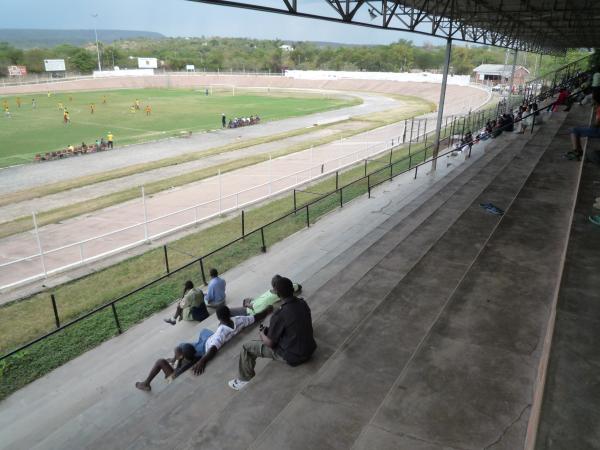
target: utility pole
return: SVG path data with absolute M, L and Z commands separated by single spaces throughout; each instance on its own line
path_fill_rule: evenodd
M 97 31 L 96 21 L 94 21 L 94 28 L 95 38 L 97 53 L 98 68 L 100 72 L 102 71 L 100 55 L 98 38 Z M 95 14 L 91 14 L 94 19 L 98 19 L 98 15 L 96 12 Z

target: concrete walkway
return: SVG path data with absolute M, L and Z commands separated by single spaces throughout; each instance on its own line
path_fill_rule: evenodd
M 240 342 L 256 334 L 253 328 L 224 347 L 200 380 L 188 373 L 168 386 L 157 378 L 151 394 L 140 393 L 133 386 L 134 381 L 143 377 L 155 359 L 169 354 L 174 343 L 193 339 L 201 327 L 215 328 L 215 321 L 212 317 L 200 325 L 184 323 L 172 328 L 161 321 L 166 312 L 153 317 L 22 389 L 0 404 L 0 449 L 173 448 L 179 444 L 189 445 L 193 435 L 185 430 L 191 427 L 196 430 L 211 414 L 220 412 L 236 394 L 226 386 L 226 380 L 235 375 L 236 359 Z M 327 281 L 337 274 L 347 281 L 348 288 L 371 266 L 362 263 L 354 268 L 344 268 L 422 205 L 431 200 L 435 208 L 478 171 L 475 165 L 485 164 L 498 153 L 482 151 L 488 143 L 474 147 L 473 158 L 462 164 L 460 158 L 448 159 L 447 164 L 439 164 L 435 177 L 425 175 L 425 169 L 415 181 L 412 174 L 407 174 L 374 190 L 372 199 L 361 198 L 324 218 L 315 225 L 298 233 L 227 273 L 229 303 L 236 306 L 244 297 L 262 292 L 273 273 L 280 273 L 304 284 L 304 295 L 313 309 L 313 320 L 318 322 L 326 310 L 315 298 L 328 298 Z M 234 419 L 241 414 L 248 419 L 261 417 L 261 403 L 254 402 L 252 410 L 241 409 L 232 404 L 224 411 Z M 270 384 L 264 379 L 256 387 L 268 388 L 268 398 L 274 402 L 285 390 L 279 378 Z M 239 446 L 221 445 L 217 441 L 195 442 L 195 447 L 235 448 Z M 475 171 L 451 190 L 444 188 L 471 168 Z M 420 223 L 411 217 L 407 222 L 408 230 L 393 238 L 400 239 Z M 388 252 L 395 246 L 382 242 Z M 335 292 L 330 298 L 337 298 L 342 292 Z M 345 310 L 351 315 L 353 306 Z M 231 429 L 232 437 L 238 430 Z

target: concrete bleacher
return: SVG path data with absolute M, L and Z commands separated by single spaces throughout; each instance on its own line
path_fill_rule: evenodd
M 598 388 L 600 381 L 598 342 L 600 337 L 600 277 L 597 272 L 600 267 L 600 229 L 588 221 L 588 216 L 600 214 L 599 210 L 592 209 L 595 198 L 600 197 L 600 169 L 594 164 L 584 164 L 570 236 L 564 271 L 557 301 L 555 330 L 552 340 L 548 371 L 536 448 L 540 450 L 590 450 L 600 448 L 600 392 Z M 600 150 L 600 142 L 589 140 L 587 151 Z
M 344 208 L 229 275 L 234 282 L 227 298 L 241 298 L 250 291 L 261 292 L 272 268 L 302 283 L 312 312 L 318 349 L 311 361 L 295 369 L 276 362 L 260 363 L 257 377 L 240 393 L 228 388 L 226 382 L 235 376 L 240 343 L 256 336 L 256 330 L 248 330 L 224 348 L 199 379 L 187 373 L 168 386 L 157 378 L 149 395 L 133 389 L 133 381 L 142 378 L 149 367 L 131 366 L 129 352 L 156 346 L 143 362 L 148 363 L 168 353 L 177 339 L 198 329 L 189 323 L 166 329 L 157 316 L 141 326 L 153 331 L 137 334 L 135 329 L 100 346 L 96 359 L 81 357 L 0 404 L 0 429 L 7 431 L 0 448 L 186 448 L 227 449 L 245 448 L 280 449 L 523 449 L 529 429 L 537 425 L 535 411 L 539 406 L 539 375 L 547 357 L 544 343 L 558 289 L 581 164 L 559 157 L 568 147 L 567 127 L 586 122 L 590 110 L 574 107 L 570 114 L 558 113 L 531 135 L 506 134 L 487 146 L 485 152 L 443 176 L 443 163 L 438 176 L 419 177 L 420 188 L 401 200 L 392 194 L 400 180 L 372 191 L 375 198 Z M 64 398 L 66 393 L 76 399 L 48 418 L 51 402 Z M 489 201 L 506 211 L 503 217 L 491 215 L 479 206 Z M 329 220 L 343 225 L 335 240 L 323 230 Z M 71 380 L 48 393 L 49 378 Z M 96 392 L 89 394 L 90 380 L 77 377 L 97 376 Z M 298 251 L 296 259 L 286 258 L 285 246 Z M 366 222 L 376 223 L 368 234 L 359 235 Z M 213 319 L 201 326 L 214 327 Z

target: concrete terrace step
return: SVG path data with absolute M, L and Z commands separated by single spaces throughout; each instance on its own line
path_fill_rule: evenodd
M 600 381 L 598 343 L 600 339 L 600 278 L 597 271 L 600 266 L 600 234 L 598 227 L 588 221 L 589 214 L 598 214 L 598 210 L 590 209 L 595 199 L 600 196 L 599 169 L 595 164 L 583 164 L 578 196 L 571 229 L 562 280 L 557 302 L 554 335 L 552 339 L 548 369 L 536 445 L 537 450 L 591 450 L 600 448 L 600 392 L 598 388 Z M 587 151 L 600 149 L 598 141 L 588 140 Z
M 211 367 L 210 375 L 204 376 L 201 383 L 192 377 L 185 378 L 189 384 L 185 389 L 179 388 L 175 391 L 168 389 L 159 392 L 157 402 L 164 406 L 164 412 L 154 411 L 151 415 L 142 407 L 105 435 L 93 442 L 94 448 L 109 448 L 117 444 L 122 448 L 160 448 L 169 445 L 170 430 L 176 423 L 178 431 L 184 435 L 195 430 L 207 417 L 211 410 L 221 410 L 228 400 L 234 398 L 235 393 L 224 386 L 224 380 L 235 375 L 236 360 L 239 350 L 239 341 L 235 341 L 220 353 L 219 357 Z M 369 247 L 366 252 L 367 256 L 358 263 L 352 263 L 353 268 L 339 273 L 338 286 L 346 284 L 348 288 L 353 285 L 344 281 L 347 276 L 361 278 L 355 270 L 365 273 L 377 260 L 369 261 L 373 254 L 381 260 L 383 249 L 399 242 L 425 218 L 434 211 L 454 192 L 462 188 L 466 182 L 492 160 L 507 156 L 499 150 L 494 150 L 466 168 L 460 175 L 454 174 L 437 182 L 429 188 L 425 197 L 435 196 L 434 207 L 421 197 L 416 198 L 405 207 L 409 212 L 404 211 L 389 218 L 382 227 L 382 233 L 386 233 L 408 214 L 418 209 L 424 210 L 423 216 L 419 222 L 411 215 L 412 220 L 407 232 L 405 223 L 400 233 L 395 235 L 396 243 L 389 240 L 381 248 L 381 243 L 377 242 L 380 248 L 374 251 Z M 323 311 L 343 294 L 343 290 L 334 295 L 329 294 L 326 286 L 321 287 L 314 295 L 310 295 L 310 289 L 314 290 L 319 287 L 319 280 L 310 280 L 305 283 L 308 298 L 313 308 L 313 315 L 316 320 Z M 214 446 L 224 448 L 230 445 L 222 441 L 226 436 L 219 435 Z M 235 407 L 226 407 L 226 414 L 239 409 Z M 347 261 L 349 255 L 342 255 L 338 260 Z M 505 146 L 511 144 L 508 140 L 497 143 Z M 231 439 L 235 429 L 226 434 Z M 181 416 L 191 419 L 182 422 Z M 209 409 L 198 405 L 212 405 Z M 371 245 L 370 236 L 366 241 Z M 194 402 L 189 402 L 189 398 L 194 398 Z M 204 441 L 203 446 L 209 445 Z M 437 191 L 444 188 L 443 192 Z
M 569 228 L 578 164 L 561 159 L 560 155 L 568 148 L 567 127 L 572 123 L 568 120 L 563 125 L 483 249 L 447 303 L 411 360 L 395 380 L 384 401 L 353 448 L 415 448 L 415 443 L 429 449 L 500 449 L 513 450 L 525 447 L 531 407 L 536 393 L 544 339 L 552 306 L 560 278 L 560 271 Z M 532 145 L 545 149 L 541 141 Z
M 345 448 L 352 436 L 356 437 L 361 428 L 355 423 L 334 425 L 335 432 L 330 441 L 332 423 L 339 420 L 343 421 L 353 417 L 357 410 L 367 411 L 362 407 L 372 399 L 370 392 L 365 392 L 365 398 L 355 398 L 348 411 L 340 403 L 346 401 L 349 388 L 355 396 L 366 385 L 380 385 L 365 374 L 363 380 L 355 383 L 346 379 L 363 357 L 368 360 L 372 352 L 359 352 L 351 343 L 365 326 L 363 319 L 376 310 L 392 290 L 399 289 L 397 283 L 422 257 L 473 200 L 481 196 L 481 191 L 493 177 L 489 173 L 494 167 L 499 173 L 524 144 L 523 140 L 515 142 L 515 149 L 498 157 L 497 164 L 489 164 L 488 172 L 478 172 L 473 178 L 479 179 L 460 184 L 447 201 L 437 205 L 415 233 L 405 236 L 405 223 L 388 232 L 380 241 L 372 246 L 311 298 L 311 304 L 318 317 L 314 322 L 320 348 L 314 359 L 303 367 L 293 369 L 277 364 L 268 364 L 255 383 L 251 384 L 205 424 L 197 428 L 188 442 L 183 442 L 178 448 L 244 448 L 248 446 L 264 448 L 286 447 L 291 448 Z M 366 347 L 387 346 L 374 337 L 363 341 Z M 364 361 L 364 368 L 377 367 L 378 361 Z M 267 380 L 276 380 L 276 390 Z M 376 329 L 368 329 L 369 334 L 377 335 Z M 492 227 L 497 220 L 487 217 Z M 527 178 L 528 171 L 521 176 Z
M 256 427 L 248 430 L 233 423 L 233 429 L 214 428 L 215 433 L 202 441 L 202 446 L 224 448 L 244 447 L 251 443 L 285 406 L 302 385 L 295 378 L 311 365 L 290 370 L 288 379 L 282 379 L 278 371 L 272 374 L 278 385 L 263 382 L 270 372 L 289 369 L 282 365 L 267 365 L 255 384 L 266 389 L 258 404 L 243 403 L 244 393 L 236 394 L 224 382 L 235 375 L 240 343 L 255 334 L 255 330 L 248 330 L 222 350 L 206 374 L 199 379 L 187 374 L 168 387 L 156 379 L 151 397 L 134 390 L 131 384 L 145 372 L 148 358 L 133 357 L 122 351 L 124 344 L 131 353 L 141 349 L 153 357 L 168 353 L 175 342 L 189 338 L 197 333 L 193 324 L 183 324 L 173 328 L 161 329 L 159 316 L 137 326 L 147 331 L 132 330 L 91 352 L 99 356 L 92 360 L 85 355 L 53 373 L 26 388 L 30 395 L 16 395 L 4 401 L 0 425 L 7 433 L 2 448 L 173 448 L 176 442 L 189 443 L 182 436 L 197 437 L 199 428 L 209 429 L 213 420 L 220 415 L 240 415 L 247 420 L 255 420 Z M 420 187 L 407 197 L 398 196 L 382 207 L 380 199 L 356 201 L 362 204 L 361 214 L 375 217 L 367 205 L 371 202 L 381 208 L 396 212 L 372 232 L 342 253 L 327 243 L 298 262 L 282 260 L 276 269 L 302 282 L 305 287 L 305 295 L 313 309 L 315 321 L 320 321 L 329 308 L 349 309 L 344 300 L 364 275 L 400 244 L 411 239 L 411 233 L 447 202 L 459 201 L 468 206 L 467 192 L 475 198 L 485 186 L 485 180 L 493 178 L 512 158 L 524 141 L 522 137 L 508 136 L 494 142 L 489 150 L 455 169 L 443 178 L 419 177 Z M 256 280 L 266 279 L 273 271 L 261 256 L 230 272 L 232 299 L 248 293 L 249 286 L 262 286 Z M 348 208 L 322 220 L 310 232 L 313 236 L 323 231 L 323 225 L 338 216 L 354 218 L 357 207 Z M 307 235 L 301 233 L 271 248 L 269 258 L 279 260 L 278 249 L 298 240 L 305 241 Z M 397 179 L 394 183 L 380 187 L 372 192 L 386 199 L 385 190 L 403 184 Z M 310 265 L 323 266 L 329 252 L 339 257 L 317 272 Z M 439 233 L 443 233 L 455 219 L 447 215 L 440 223 Z M 63 406 L 59 403 L 66 394 L 79 399 Z M 91 394 L 87 377 L 92 377 L 99 383 Z M 69 383 L 56 387 L 57 378 L 70 379 Z M 49 405 L 57 404 L 56 414 L 48 414 Z M 416 262 L 427 248 L 410 256 Z M 31 428 L 31 423 L 41 424 L 25 436 L 24 430 Z M 322 362 L 316 361 L 311 370 L 316 371 Z M 342 227 L 351 235 L 349 222 Z M 210 319 L 202 326 L 215 327 Z M 498 149 L 518 144 L 508 151 Z M 407 258 L 405 270 L 410 270 L 411 264 Z M 266 410 L 262 414 L 257 410 L 264 404 Z M 84 378 L 73 377 L 73 369 Z M 478 175 L 479 182 L 467 184 Z M 308 279 L 302 276 L 307 273 L 316 274 Z M 155 347 L 148 353 L 148 341 Z M 456 215 L 461 213 L 460 206 L 455 206 Z M 285 390 L 284 382 L 289 381 L 289 390 Z M 112 354 L 110 362 L 102 358 Z M 237 285 L 245 289 L 236 293 Z M 27 399 L 27 407 L 19 403 Z M 227 442 L 238 442 L 231 447 Z
M 409 272 L 402 278 L 402 266 L 406 256 L 400 247 L 379 265 L 395 283 L 394 288 L 381 299 L 369 297 L 365 299 L 377 303 L 350 336 L 310 382 L 293 400 L 251 447 L 271 450 L 284 441 L 287 448 L 350 448 L 376 411 L 399 374 L 410 360 L 439 314 L 441 309 L 464 275 L 498 222 L 498 217 L 488 215 L 481 210 L 479 203 L 491 196 L 501 201 L 509 201 L 517 193 L 537 161 L 536 152 L 527 147 L 522 153 L 531 153 L 528 158 L 505 166 L 496 178 L 479 181 L 479 185 L 488 186 L 475 197 L 468 196 L 466 188 L 455 196 L 469 205 L 466 210 L 460 209 L 459 216 Z M 422 240 L 428 240 L 431 233 L 449 218 L 456 206 L 448 202 L 409 238 L 416 247 L 424 246 Z M 362 296 L 351 293 L 348 301 L 358 301 Z
M 219 400 L 226 400 L 231 391 L 223 385 L 223 376 L 234 376 L 240 339 L 247 339 L 247 334 L 235 340 L 222 350 L 207 374 L 200 381 L 189 374 L 168 387 L 159 381 L 153 385 L 152 396 L 146 396 L 132 388 L 132 380 L 139 379 L 156 356 L 169 354 L 174 343 L 190 339 L 198 333 L 193 323 L 165 329 L 161 313 L 126 333 L 51 373 L 3 402 L 0 409 L 0 426 L 5 432 L 1 448 L 82 448 L 85 444 L 97 448 L 126 448 L 135 441 L 154 440 L 155 446 L 167 445 L 174 426 L 183 431 L 191 423 L 182 415 L 172 413 L 188 403 L 191 396 L 219 407 Z M 409 174 L 375 191 L 380 198 L 358 199 L 353 205 L 326 217 L 309 231 L 301 232 L 270 248 L 266 265 L 265 256 L 255 258 L 225 274 L 231 282 L 229 288 L 232 299 L 259 292 L 265 287 L 259 280 L 268 280 L 274 269 L 304 283 L 307 299 L 346 264 L 370 246 L 426 200 L 428 207 L 446 197 L 455 184 L 467 179 L 468 173 L 502 153 L 497 149 L 483 153 L 479 148 L 472 158 L 447 174 L 441 165 L 436 177 L 420 176 L 415 183 Z M 365 236 L 364 230 L 355 231 L 365 217 L 382 224 L 357 243 L 351 236 Z M 392 195 L 385 189 L 403 189 L 405 183 L 420 186 L 409 195 Z M 344 239 L 327 237 L 326 228 L 343 230 Z M 301 258 L 281 258 L 291 250 L 295 255 L 302 247 Z M 389 216 L 379 210 L 397 211 L 404 207 L 402 213 Z M 345 252 L 334 247 L 333 241 L 344 248 L 354 245 Z M 209 319 L 202 326 L 214 328 L 214 320 Z M 508 145 L 508 141 L 498 140 L 493 146 Z M 224 364 L 228 368 L 220 372 L 217 364 Z M 314 250 L 305 254 L 306 244 Z M 325 265 L 337 256 L 336 263 Z M 190 408 L 199 408 L 195 402 Z M 38 423 L 34 430 L 31 423 Z

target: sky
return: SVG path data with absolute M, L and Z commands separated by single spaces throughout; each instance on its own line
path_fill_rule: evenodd
M 387 44 L 402 39 L 411 40 L 417 44 L 430 43 L 436 45 L 443 44 L 442 40 L 410 33 L 375 29 L 254 11 L 210 5 L 181 0 L 0 0 L 2 12 L 0 16 L 0 28 L 86 29 L 92 29 L 96 23 L 98 29 L 113 29 L 153 31 L 169 36 L 201 36 L 244 37 L 262 39 L 277 39 L 295 41 L 309 40 L 359 44 Z M 323 0 L 298 0 L 298 4 L 316 11 L 325 7 L 327 12 L 332 11 Z M 283 0 L 262 0 L 262 4 L 280 7 Z M 98 19 L 91 18 L 94 13 L 98 14 Z

